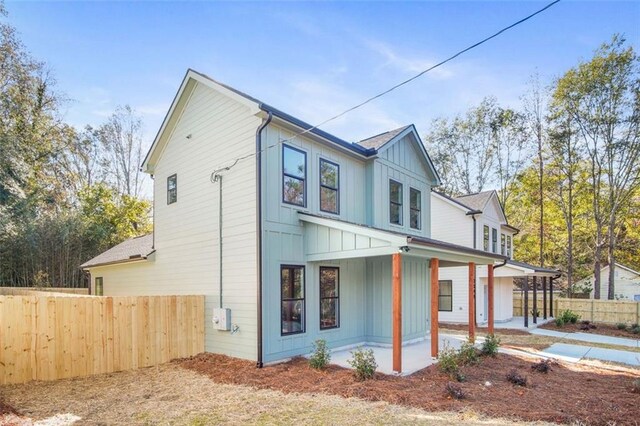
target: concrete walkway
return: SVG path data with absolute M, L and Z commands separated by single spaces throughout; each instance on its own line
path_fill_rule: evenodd
M 576 363 L 584 359 L 592 359 L 622 363 L 633 366 L 640 367 L 640 353 L 628 351 L 590 347 L 586 346 L 558 343 L 554 343 L 548 348 L 542 351 L 539 355 L 547 356 L 569 362 Z
M 575 333 L 562 332 L 551 330 L 537 328 L 532 330 L 529 330 L 530 334 L 547 336 L 591 343 L 597 343 L 621 346 L 632 347 L 636 348 L 640 347 L 640 339 L 625 338 L 579 332 Z

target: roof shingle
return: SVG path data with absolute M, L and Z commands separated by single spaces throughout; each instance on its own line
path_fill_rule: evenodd
M 456 200 L 463 204 L 476 210 L 482 211 L 486 205 L 488 201 L 494 192 L 494 190 L 490 190 L 472 194 L 455 197 Z
M 388 131 L 368 138 L 355 143 L 359 145 L 369 149 L 378 149 L 394 138 L 412 125 L 408 125 L 400 128 Z
M 145 259 L 153 252 L 153 233 L 150 234 L 133 238 L 125 241 L 117 245 L 82 264 L 81 268 L 91 267 L 108 264 L 123 262 L 140 258 Z

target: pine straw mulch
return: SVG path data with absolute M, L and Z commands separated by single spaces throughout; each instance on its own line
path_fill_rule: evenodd
M 562 332 L 574 333 L 577 332 L 584 332 L 592 334 L 598 334 L 615 337 L 621 337 L 635 339 L 640 339 L 640 335 L 632 333 L 629 329 L 623 330 L 618 329 L 615 325 L 596 323 L 590 322 L 597 327 L 586 330 L 579 328 L 583 325 L 580 320 L 575 324 L 566 324 L 562 326 L 558 326 L 553 322 L 548 323 L 540 326 L 542 328 Z
M 374 379 L 363 382 L 356 381 L 350 370 L 332 365 L 322 372 L 312 369 L 305 358 L 295 358 L 288 362 L 256 369 L 255 363 L 216 354 L 201 354 L 194 357 L 174 361 L 183 367 L 204 374 L 217 383 L 246 385 L 261 389 L 271 389 L 289 393 L 331 394 L 420 408 L 429 411 L 447 411 L 460 412 L 470 410 L 492 417 L 501 417 L 531 421 L 547 421 L 559 423 L 608 424 L 637 424 L 640 419 L 640 395 L 632 393 L 632 381 L 640 376 L 640 371 L 621 368 L 597 368 L 579 365 L 555 364 L 549 374 L 532 372 L 533 360 L 502 354 L 494 358 L 485 358 L 478 364 L 461 368 L 466 380 L 459 384 L 468 397 L 462 400 L 451 399 L 445 393 L 445 386 L 450 380 L 448 376 L 439 372 L 434 365 L 405 377 L 391 376 L 377 373 Z M 514 369 L 527 376 L 528 387 L 517 387 L 506 381 L 506 374 Z

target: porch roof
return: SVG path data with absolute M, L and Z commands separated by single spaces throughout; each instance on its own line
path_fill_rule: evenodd
M 420 257 L 427 259 L 436 258 L 440 260 L 440 267 L 462 266 L 472 262 L 479 264 L 494 264 L 494 262 L 508 260 L 505 256 L 486 252 L 433 239 L 392 231 L 377 228 L 304 212 L 298 212 L 299 219 L 304 223 L 305 231 L 304 236 L 305 252 L 308 261 L 318 261 L 391 255 L 402 251 L 405 256 Z
M 502 267 L 494 269 L 494 276 L 497 277 L 555 277 L 559 275 L 560 271 L 513 260 L 509 259 L 506 264 Z M 487 276 L 486 271 L 478 270 L 478 277 L 483 278 Z

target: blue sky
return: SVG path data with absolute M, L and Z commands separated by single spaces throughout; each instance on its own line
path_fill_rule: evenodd
M 130 104 L 143 116 L 148 142 L 154 136 L 187 68 L 194 68 L 306 121 L 317 123 L 413 75 L 436 62 L 542 7 L 546 2 L 531 1 L 467 2 L 304 2 L 6 2 L 10 23 L 17 28 L 24 43 L 36 58 L 46 61 L 58 80 L 58 88 L 72 100 L 66 105 L 66 118 L 72 125 L 99 124 L 120 104 Z M 640 2 L 564 1 L 533 19 L 380 100 L 323 127 L 343 139 L 356 140 L 413 122 L 423 135 L 434 117 L 453 115 L 477 104 L 484 96 L 495 95 L 503 106 L 517 107 L 531 74 L 537 70 L 546 81 L 559 75 L 582 59 L 588 59 L 596 47 L 616 33 L 623 33 L 637 49 L 640 44 Z

